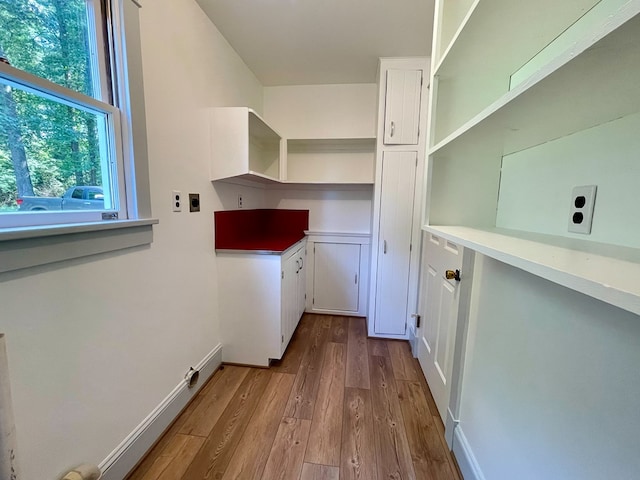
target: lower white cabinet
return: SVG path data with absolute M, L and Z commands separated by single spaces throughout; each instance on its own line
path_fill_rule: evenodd
M 282 255 L 275 254 L 241 253 L 217 251 L 218 281 L 223 362 L 262 366 L 269 366 L 269 360 L 281 358 L 304 311 L 306 290 L 306 238 L 285 251 Z
M 360 254 L 361 246 L 357 244 L 323 243 L 315 243 L 314 248 L 313 296 L 312 303 L 314 309 L 341 311 L 353 313 L 357 312 L 359 307 Z
M 307 279 L 309 295 L 307 301 L 307 310 L 315 313 L 339 315 L 367 316 L 367 301 L 369 270 L 370 244 L 370 235 L 362 233 L 336 232 L 313 232 L 308 232 L 309 247 Z

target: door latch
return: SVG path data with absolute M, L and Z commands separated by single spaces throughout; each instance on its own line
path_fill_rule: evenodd
M 454 270 L 446 270 L 445 274 L 445 278 L 449 280 L 454 279 L 459 282 L 461 279 L 460 272 L 457 268 L 454 272 Z
M 415 326 L 416 328 L 420 328 L 421 320 L 421 315 L 417 314 L 412 314 L 411 317 L 415 319 Z

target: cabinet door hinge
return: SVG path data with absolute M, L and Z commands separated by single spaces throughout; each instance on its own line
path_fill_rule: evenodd
M 284 279 L 284 271 L 281 271 L 281 279 Z
M 282 335 L 281 338 L 281 342 L 284 343 L 284 335 Z
M 305 297 L 304 295 L 305 301 L 307 299 L 307 295 L 305 293 Z
M 314 250 L 313 248 L 314 255 L 316 251 L 315 243 L 314 246 Z
M 412 244 L 410 244 L 410 252 L 412 252 Z
M 315 296 L 312 300 L 312 304 L 315 304 Z

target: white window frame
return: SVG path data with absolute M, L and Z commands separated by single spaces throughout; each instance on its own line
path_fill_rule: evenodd
M 41 95 L 54 96 L 57 102 L 68 99 L 73 107 L 83 107 L 89 110 L 103 113 L 107 116 L 113 150 L 118 156 L 118 191 L 120 208 L 125 220 L 118 211 L 119 220 L 102 220 L 102 212 L 97 212 L 100 217 L 85 218 L 82 214 L 95 212 L 76 212 L 66 218 L 64 223 L 45 223 L 47 214 L 42 214 L 43 223 L 36 225 L 20 225 L 8 228 L 0 226 L 0 273 L 43 265 L 148 244 L 152 241 L 152 225 L 159 222 L 151 217 L 144 103 L 138 11 L 140 4 L 134 0 L 106 0 L 107 32 L 111 46 L 111 66 L 113 86 L 113 101 L 119 108 L 83 95 L 0 62 L 0 71 L 7 80 L 36 91 Z M 96 29 L 96 34 L 102 35 L 102 29 Z

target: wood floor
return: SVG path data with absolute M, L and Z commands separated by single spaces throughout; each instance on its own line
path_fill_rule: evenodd
M 442 422 L 417 362 L 412 356 L 407 342 L 367 338 L 365 319 L 357 318 L 305 314 L 298 327 L 283 359 L 268 370 L 227 365 L 217 372 L 130 476 L 129 480 L 273 479 L 312 480 L 457 480 L 461 479 L 444 440 Z

